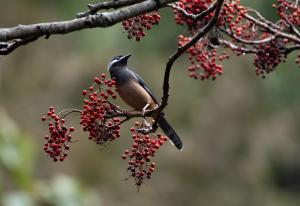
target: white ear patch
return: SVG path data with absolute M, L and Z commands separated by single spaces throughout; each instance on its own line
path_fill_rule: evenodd
M 108 63 L 108 70 L 109 72 L 114 63 L 116 63 L 118 60 L 115 59 L 111 61 Z

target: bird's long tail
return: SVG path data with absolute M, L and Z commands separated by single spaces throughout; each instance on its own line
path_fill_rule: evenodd
M 161 116 L 158 122 L 159 127 L 160 127 L 165 134 L 178 149 L 181 150 L 183 149 L 183 145 L 181 140 L 179 136 L 178 136 L 174 130 L 163 116 Z

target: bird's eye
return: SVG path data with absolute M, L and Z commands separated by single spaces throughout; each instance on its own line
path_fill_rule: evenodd
M 119 60 L 120 58 L 120 56 L 117 56 L 112 59 L 113 60 Z

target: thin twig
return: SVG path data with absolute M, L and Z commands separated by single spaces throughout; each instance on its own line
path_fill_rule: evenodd
M 177 3 L 168 4 L 168 6 L 173 8 L 174 9 L 178 10 L 184 17 L 189 18 L 196 21 L 196 20 L 200 20 L 206 16 L 216 8 L 216 2 L 212 4 L 211 4 L 207 9 L 198 14 L 195 14 L 189 13 L 185 10 L 179 6 L 178 7 Z
M 289 46 L 291 47 L 284 48 L 282 52 L 286 55 L 287 55 L 294 51 L 299 50 L 300 50 L 300 45 L 295 45 L 293 46 Z
M 243 15 L 245 18 L 251 21 L 257 25 L 263 28 L 267 31 L 283 38 L 286 38 L 294 42 L 299 44 L 300 42 L 300 38 L 296 37 L 298 36 L 293 35 L 277 30 L 269 25 L 269 24 L 262 22 L 257 19 L 256 19 L 247 13 Z
M 231 49 L 235 51 L 238 51 L 242 53 L 242 54 L 246 54 L 253 53 L 253 54 L 257 53 L 257 50 L 255 49 L 251 49 L 239 46 L 233 43 L 226 40 L 221 40 L 221 39 L 219 40 L 221 44 L 223 44 Z
M 114 111 L 114 112 L 107 114 L 106 114 L 105 118 L 122 117 L 130 118 L 139 117 L 149 117 L 153 115 L 153 113 L 155 113 L 159 111 L 159 107 L 157 107 L 151 110 L 145 110 L 144 112 L 140 111 L 132 110 L 123 110 L 119 109 Z
M 245 44 L 254 45 L 256 45 L 266 43 L 271 41 L 275 39 L 276 37 L 276 35 L 272 35 L 272 36 L 262 39 L 258 40 L 249 40 L 243 39 L 237 36 L 231 32 L 228 31 L 228 30 L 221 28 L 217 28 L 221 31 L 230 37 L 238 42 Z
M 63 119 L 70 114 L 75 112 L 80 113 L 83 111 L 76 109 L 65 109 L 58 113 L 58 116 L 63 115 L 59 118 L 62 119 Z M 65 112 L 67 113 L 64 113 Z
M 275 28 L 275 29 L 279 30 L 283 29 L 281 27 L 272 22 L 268 20 L 264 17 L 263 16 L 261 13 L 256 10 L 252 8 L 247 7 L 247 12 L 251 12 L 253 13 L 260 18 L 260 20 L 267 24 L 268 25 Z
M 128 117 L 124 119 L 116 124 L 115 124 L 111 126 L 106 125 L 104 126 L 108 129 L 112 129 L 118 126 L 131 119 L 131 117 Z
M 145 0 L 112 0 L 114 1 L 99 2 L 101 3 L 92 4 L 88 4 L 88 8 L 90 9 L 84 12 L 80 13 L 77 14 L 77 18 L 85 17 L 89 15 L 92 15 L 96 13 L 101 10 L 116 9 L 123 7 L 128 6 L 144 1 Z
M 290 20 L 285 16 L 284 17 L 285 22 L 289 25 L 289 26 L 292 32 L 299 38 L 300 38 L 300 32 Z

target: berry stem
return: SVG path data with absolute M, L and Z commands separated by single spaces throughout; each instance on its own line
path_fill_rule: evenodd
M 63 119 L 70 114 L 75 112 L 76 114 L 76 112 L 81 113 L 82 111 L 78 109 L 65 109 L 63 110 L 58 113 L 58 116 L 60 116 L 60 119 Z M 66 114 L 63 114 L 64 113 Z

